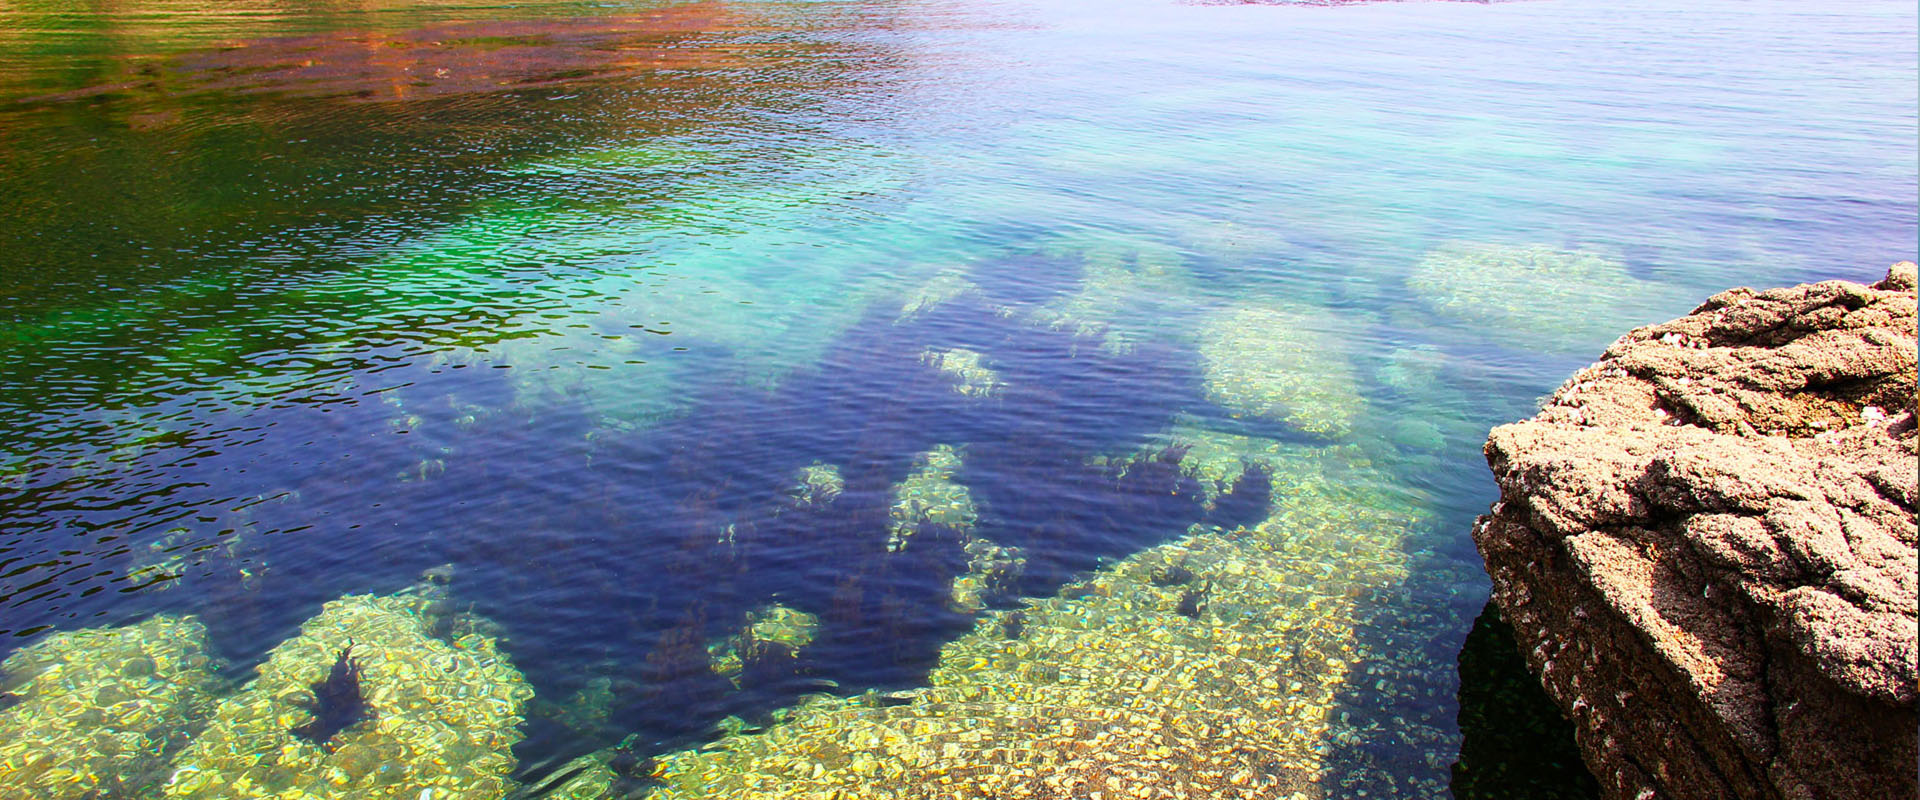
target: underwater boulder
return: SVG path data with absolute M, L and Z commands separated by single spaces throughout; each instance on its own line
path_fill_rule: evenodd
M 835 465 L 816 462 L 797 471 L 795 483 L 789 487 L 788 493 L 796 507 L 823 507 L 838 497 L 845 490 L 845 480 L 839 467 Z
M 621 778 L 609 767 L 606 756 L 600 752 L 578 757 L 564 764 L 547 780 L 529 787 L 528 795 L 549 800 L 601 800 L 605 798 L 626 796 L 615 792 Z
M 1108 234 L 1063 235 L 1044 245 L 1041 252 L 1051 258 L 1078 259 L 1083 263 L 1083 275 L 1073 291 L 1034 309 L 1028 317 L 1033 323 L 1057 330 L 1071 331 L 1076 337 L 1099 338 L 1107 355 L 1124 355 L 1132 350 L 1136 342 L 1154 334 L 1153 323 L 1164 318 L 1171 309 L 1184 307 L 1193 293 L 1180 253 L 1172 247 L 1148 239 Z
M 256 514 L 262 508 L 299 502 L 298 491 L 284 490 L 254 495 L 236 508 L 218 511 L 211 517 L 168 529 L 131 553 L 125 578 L 141 589 L 165 591 L 192 581 L 211 580 L 237 586 L 248 591 L 258 590 L 269 567 L 264 549 L 259 542 L 264 533 Z
M 451 642 L 435 638 L 421 598 L 359 595 L 328 602 L 297 636 L 275 647 L 250 684 L 220 704 L 211 723 L 176 760 L 164 797 L 233 800 L 264 798 L 500 798 L 516 788 L 508 777 L 518 765 L 510 748 L 521 739 L 522 708 L 534 692 L 521 673 L 507 662 L 493 638 L 471 632 Z M 315 720 L 315 684 L 328 685 L 349 645 L 364 713 L 320 743 L 295 732 Z
M 1286 445 L 1275 439 L 1223 432 L 1206 427 L 1201 420 L 1186 414 L 1176 414 L 1167 433 L 1132 453 L 1104 459 L 1100 462 L 1124 476 L 1140 465 L 1170 457 L 1178 466 L 1181 473 L 1198 483 L 1205 509 L 1212 510 L 1221 498 L 1236 493 L 1249 470 L 1269 470 Z
M 979 294 L 981 290 L 979 286 L 966 278 L 963 269 L 946 269 L 937 273 L 925 283 L 908 293 L 902 303 L 896 325 L 907 322 L 950 301 L 966 296 Z
M 1683 301 L 1673 289 L 1632 276 L 1621 262 L 1591 251 L 1568 251 L 1540 245 L 1522 246 L 1476 243 L 1454 243 L 1432 250 L 1413 267 L 1406 280 L 1413 296 L 1437 314 L 1479 328 L 1491 336 L 1522 336 L 1528 345 L 1564 351 L 1603 347 L 1622 329 L 1647 321 L 1648 311 Z
M 964 545 L 964 551 L 968 556 L 968 568 L 966 572 L 954 578 L 950 586 L 948 606 L 958 613 L 976 613 L 1013 596 L 1017 592 L 1019 580 L 1026 567 L 1027 560 L 1020 548 L 1000 546 L 987 539 L 973 538 Z
M 888 550 L 897 553 L 905 548 L 908 540 L 921 525 L 942 526 L 963 534 L 972 529 L 978 518 L 978 510 L 968 487 L 952 479 L 962 465 L 961 453 L 950 445 L 940 444 L 919 456 L 920 466 L 901 483 L 894 487 L 890 516 Z
M 1365 404 L 1354 370 L 1343 353 L 1348 349 L 1333 314 L 1296 306 L 1251 304 L 1229 307 L 1210 316 L 1202 325 L 1200 346 L 1207 398 L 1236 416 L 1249 416 L 1276 421 L 1295 431 L 1326 439 L 1344 439 L 1351 431 Z
M 7 800 L 58 800 L 103 797 L 150 797 L 167 774 L 168 758 L 186 744 L 188 736 L 212 713 L 221 684 L 215 674 L 218 666 L 206 651 L 206 628 L 194 617 L 157 616 L 135 625 L 56 633 L 14 653 L 0 664 L 0 692 L 14 699 L 0 711 L 0 798 Z
M 1441 377 L 1447 369 L 1447 355 L 1442 351 L 1432 346 L 1399 347 L 1386 355 L 1383 361 L 1375 370 L 1375 378 L 1381 385 L 1398 392 L 1419 395 L 1432 392 L 1441 381 Z
M 819 626 L 819 617 L 776 603 L 748 613 L 746 626 L 739 633 L 709 645 L 710 667 L 714 673 L 728 678 L 738 685 L 757 667 L 775 666 L 774 673 L 791 666 L 801 652 L 815 640 Z M 773 660 L 773 665 L 756 663 Z
M 922 361 L 932 366 L 951 380 L 955 391 L 963 396 L 974 397 L 989 397 L 997 394 L 1004 385 L 996 371 L 985 365 L 983 355 L 976 351 L 963 348 L 943 350 L 930 348 L 923 353 Z
M 1378 691 L 1384 680 L 1371 669 L 1386 656 L 1358 635 L 1363 592 L 1407 577 L 1406 538 L 1425 524 L 1425 516 L 1351 445 L 1319 449 L 1291 444 L 1265 454 L 1275 488 L 1266 518 L 1253 527 L 1196 527 L 1190 534 L 1102 568 L 1057 597 L 1027 599 L 1020 609 L 981 615 L 973 631 L 946 645 L 922 688 L 909 691 L 805 698 L 764 729 L 728 731 L 718 742 L 659 756 L 649 800 L 816 798 L 1219 798 L 1436 797 L 1446 794 L 1446 764 L 1459 745 L 1446 720 L 1397 718 L 1395 735 L 1420 743 L 1427 772 L 1410 777 L 1352 754 L 1343 742 L 1362 741 L 1370 732 L 1347 713 L 1353 690 Z
M 593 736 L 605 729 L 610 721 L 616 697 L 613 680 L 605 676 L 598 676 L 588 680 L 582 688 L 558 705 L 537 701 L 533 704 L 535 716 L 548 717 L 581 736 Z
M 1446 447 L 1446 437 L 1440 427 L 1429 421 L 1421 419 L 1401 419 L 1393 423 L 1388 429 L 1388 438 L 1395 446 L 1408 451 L 1432 453 L 1443 451 Z

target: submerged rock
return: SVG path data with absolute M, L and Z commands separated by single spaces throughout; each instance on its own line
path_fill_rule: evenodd
M 302 627 L 301 634 L 275 647 L 255 680 L 220 704 L 212 722 L 180 755 L 164 791 L 167 798 L 384 798 L 414 800 L 423 796 L 479 799 L 504 797 L 515 787 L 509 777 L 517 763 L 510 749 L 520 738 L 521 709 L 534 692 L 521 674 L 508 663 L 492 638 L 471 632 L 450 643 L 434 637 L 420 598 L 360 596 L 332 601 Z M 349 643 L 361 673 L 358 685 L 373 718 L 337 731 L 325 749 L 292 732 L 310 719 L 310 685 L 328 678 Z
M 258 539 L 263 535 L 254 514 L 260 507 L 299 501 L 298 491 L 282 491 L 257 495 L 244 501 L 236 508 L 219 511 L 213 516 L 167 530 L 141 548 L 134 548 L 124 577 L 136 587 L 156 591 L 165 591 L 188 582 L 209 579 L 226 582 L 248 591 L 259 590 L 263 576 L 270 571 Z
M 1920 685 L 1916 541 L 1915 316 L 1914 264 L 1902 263 L 1874 287 L 1836 281 L 1759 292 L 1740 288 L 1716 295 L 1685 318 L 1632 331 L 1563 385 L 1534 419 L 1494 429 L 1485 449 L 1503 495 L 1473 534 L 1527 662 L 1576 729 L 1583 754 L 1608 798 L 1912 798 L 1916 792 L 1916 698 Z
M 526 787 L 521 797 L 548 800 L 626 800 L 642 798 L 654 781 L 655 761 L 641 755 L 642 741 L 638 734 L 630 734 L 618 745 L 575 758 L 539 781 Z
M 1026 608 L 982 615 L 973 631 L 946 646 L 924 689 L 881 697 L 808 698 L 763 732 L 734 732 L 714 744 L 661 757 L 653 800 L 812 798 L 1001 798 L 1005 800 L 1078 797 L 1273 798 L 1342 796 L 1330 784 L 1378 793 L 1382 786 L 1362 765 L 1330 762 L 1331 739 L 1340 733 L 1339 694 L 1365 656 L 1354 635 L 1357 590 L 1404 578 L 1405 539 L 1420 517 L 1402 496 L 1361 486 L 1384 486 L 1381 476 L 1364 471 L 1351 448 L 1295 448 L 1270 454 L 1276 482 L 1269 514 L 1256 526 L 1232 530 L 1204 529 L 1101 570 L 1084 581 L 1089 590 L 1027 601 Z M 1439 769 L 1423 780 L 1394 775 L 1392 789 L 1425 798 L 1445 793 L 1445 779 Z M 1169 564 L 1183 565 L 1205 581 L 1163 585 Z M 1181 616 L 1181 599 L 1197 589 L 1196 620 Z M 1409 720 L 1395 736 L 1425 726 Z
M 1236 492 L 1250 471 L 1269 471 L 1282 462 L 1289 445 L 1274 439 L 1229 433 L 1211 429 L 1188 415 L 1175 415 L 1173 424 L 1166 435 L 1155 440 L 1138 452 L 1106 460 L 1106 465 L 1117 468 L 1122 475 L 1140 464 L 1170 457 L 1177 461 L 1182 474 L 1195 480 L 1199 486 L 1206 508 L 1212 509 L 1221 498 Z
M 945 350 L 929 349 L 923 354 L 923 361 L 948 377 L 954 384 L 954 390 L 960 394 L 971 397 L 987 397 L 998 393 L 1003 384 L 996 371 L 985 365 L 983 354 L 962 347 Z
M 212 712 L 222 683 L 215 677 L 216 664 L 206 651 L 206 628 L 194 617 L 156 616 L 133 626 L 56 633 L 14 653 L 0 664 L 0 690 L 14 698 L 10 706 L 0 706 L 0 798 L 7 800 L 57 800 L 104 797 L 151 798 L 168 773 L 168 761 Z
M 545 704 L 538 700 L 531 704 L 532 716 L 550 718 L 578 734 L 589 737 L 598 735 L 609 723 L 616 698 L 613 680 L 605 676 L 598 676 L 588 680 L 582 688 L 570 695 L 566 701 L 557 705 Z
M 1440 383 L 1442 373 L 1446 371 L 1447 357 L 1443 352 L 1430 346 L 1395 348 L 1375 370 L 1375 378 L 1382 385 L 1399 392 L 1420 393 L 1430 391 Z
M 1214 314 L 1202 325 L 1200 349 L 1208 398 L 1237 416 L 1251 416 L 1280 422 L 1295 431 L 1329 439 L 1347 437 L 1365 404 L 1352 367 L 1343 354 L 1347 349 L 1331 315 L 1298 307 L 1275 305 L 1241 305 Z
M 1597 345 L 1608 341 L 1622 321 L 1633 319 L 1659 297 L 1673 297 L 1671 289 L 1631 276 L 1623 263 L 1594 252 L 1561 250 L 1549 247 L 1462 243 L 1443 246 L 1429 253 L 1413 267 L 1406 281 L 1414 297 L 1438 314 L 1501 335 L 1522 336 L 1532 346 L 1561 350 Z
M 820 507 L 829 504 L 845 490 L 845 480 L 839 467 L 835 465 L 816 462 L 797 471 L 794 485 L 789 486 L 788 493 L 797 507 Z
M 1041 248 L 1048 257 L 1081 260 L 1085 272 L 1073 291 L 1034 310 L 1029 317 L 1034 323 L 1072 332 L 1076 337 L 1099 338 L 1103 351 L 1112 356 L 1130 352 L 1137 342 L 1155 333 L 1154 325 L 1172 309 L 1190 304 L 1192 292 L 1178 251 L 1155 241 L 1114 235 L 1068 235 L 1053 240 Z
M 777 673 L 788 673 L 802 650 L 811 645 L 818 633 L 819 617 L 776 603 L 748 613 L 746 626 L 739 633 L 709 645 L 710 667 L 714 673 L 730 679 L 738 686 L 747 674 L 758 668 Z M 771 664 L 757 663 L 763 661 L 776 662 Z
M 949 608 L 961 613 L 976 613 L 994 604 L 1002 602 L 1014 594 L 1027 562 L 1020 548 L 1002 546 L 983 538 L 968 539 L 962 548 L 968 556 L 968 570 L 952 580 L 949 592 Z
M 918 468 L 894 488 L 890 514 L 888 550 L 897 553 L 906 547 L 909 539 L 921 525 L 941 526 L 964 534 L 972 529 L 978 518 L 978 511 L 969 489 L 952 478 L 962 466 L 961 452 L 949 445 L 941 444 L 920 455 Z
M 901 305 L 896 324 L 907 322 L 950 301 L 966 296 L 979 294 L 981 288 L 966 278 L 963 269 L 947 269 L 939 272 L 926 282 L 907 294 Z

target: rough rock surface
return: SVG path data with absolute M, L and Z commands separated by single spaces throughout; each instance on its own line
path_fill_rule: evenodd
M 1530 666 L 1576 729 L 1582 753 L 1609 798 L 1911 798 L 1916 796 L 1916 606 L 1916 563 L 1915 265 L 1904 261 L 1873 287 L 1838 281 L 1765 291 L 1735 289 L 1714 296 L 1685 318 L 1632 331 L 1560 388 L 1535 418 L 1493 430 L 1485 449 L 1503 496 L 1473 529 L 1502 607 Z

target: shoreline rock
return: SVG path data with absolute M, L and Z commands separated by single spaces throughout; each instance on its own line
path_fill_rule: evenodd
M 1904 261 L 1872 287 L 1838 280 L 1762 292 L 1739 288 L 1716 295 L 1684 318 L 1631 331 L 1563 385 L 1533 419 L 1494 429 L 1485 448 L 1502 496 L 1472 534 L 1493 579 L 1495 596 L 1530 668 L 1574 727 L 1584 759 L 1608 798 L 1910 798 L 1916 795 L 1917 606 L 1915 372 L 1915 265 Z

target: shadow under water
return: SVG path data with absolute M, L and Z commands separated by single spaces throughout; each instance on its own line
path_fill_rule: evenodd
M 1571 723 L 1561 716 L 1527 667 L 1517 647 L 1511 627 L 1500 618 L 1498 608 L 1490 601 L 1476 620 L 1458 656 L 1460 679 L 1459 718 L 1462 737 L 1459 760 L 1453 765 L 1452 794 L 1458 800 L 1593 800 L 1599 797 L 1599 787 L 1575 748 Z

